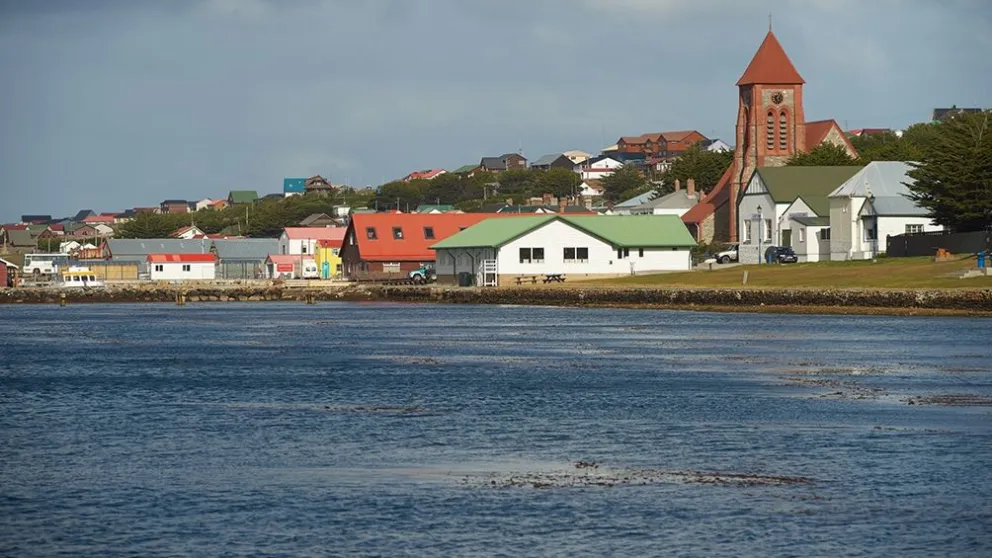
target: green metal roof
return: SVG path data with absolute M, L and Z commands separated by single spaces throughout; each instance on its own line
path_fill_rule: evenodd
M 454 209 L 453 205 L 447 204 L 439 204 L 441 205 L 433 204 L 429 204 L 425 205 L 419 205 L 416 209 L 416 213 L 428 213 L 434 210 L 443 212 L 450 211 Z
M 239 204 L 252 203 L 258 199 L 258 193 L 254 190 L 232 190 L 229 194 L 230 201 L 235 204 Z
M 829 214 L 829 203 L 827 196 L 862 169 L 864 166 L 787 166 L 785 167 L 761 167 L 755 171 L 761 178 L 770 195 L 776 203 L 791 203 L 800 197 L 818 215 L 823 216 Z
M 589 215 L 574 216 L 562 215 L 540 215 L 487 219 L 436 244 L 432 248 L 437 249 L 499 247 L 529 232 L 556 220 L 561 221 L 600 239 L 615 247 L 641 248 L 660 247 L 690 247 L 696 244 L 680 218 L 675 215 L 627 215 L 611 216 Z
M 469 165 L 465 165 L 458 168 L 451 172 L 455 174 L 459 174 L 466 173 L 473 170 L 479 166 L 478 164 L 471 164 Z
M 495 247 L 503 245 L 528 232 L 555 219 L 555 215 L 526 215 L 528 216 L 491 218 L 482 221 L 439 242 L 431 247 L 433 249 Z

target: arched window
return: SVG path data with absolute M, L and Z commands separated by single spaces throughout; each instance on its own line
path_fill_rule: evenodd
M 779 116 L 779 148 L 782 150 L 787 150 L 788 146 L 788 116 L 786 111 L 782 110 Z
M 773 111 L 769 111 L 767 115 L 766 126 L 766 147 L 770 150 L 774 149 L 775 145 L 775 116 Z

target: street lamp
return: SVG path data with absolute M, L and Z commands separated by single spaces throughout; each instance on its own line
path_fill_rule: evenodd
M 757 205 L 758 227 L 758 264 L 761 265 L 763 257 L 762 252 L 763 221 L 762 220 L 762 209 L 761 205 Z

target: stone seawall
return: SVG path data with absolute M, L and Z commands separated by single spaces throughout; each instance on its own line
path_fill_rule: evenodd
M 272 285 L 259 286 L 182 288 L 177 286 L 55 290 L 22 288 L 0 290 L 0 304 L 22 304 L 27 303 L 58 304 L 64 294 L 65 303 L 148 302 L 175 302 L 181 292 L 186 303 L 225 301 L 354 301 L 383 301 L 476 304 L 679 308 L 708 310 L 787 311 L 816 313 L 830 309 L 853 313 L 910 313 L 924 311 L 992 315 L 992 289 L 918 290 L 878 290 L 848 289 L 826 290 L 800 289 L 701 289 L 581 287 L 573 286 L 558 288 L 478 288 L 348 285 L 319 288 L 297 288 Z

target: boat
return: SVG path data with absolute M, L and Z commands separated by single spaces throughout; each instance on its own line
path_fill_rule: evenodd
M 59 275 L 58 285 L 63 288 L 88 287 L 100 287 L 104 286 L 104 282 L 97 279 L 96 275 L 89 267 L 79 266 L 71 266 Z

